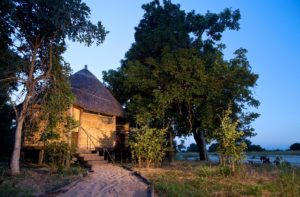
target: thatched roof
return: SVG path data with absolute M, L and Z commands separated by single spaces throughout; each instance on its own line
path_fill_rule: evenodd
M 98 79 L 86 68 L 77 72 L 71 76 L 71 85 L 72 91 L 75 95 L 76 99 L 74 105 L 78 106 L 84 109 L 92 112 L 105 114 L 109 115 L 120 116 L 122 117 L 125 114 L 120 104 Z

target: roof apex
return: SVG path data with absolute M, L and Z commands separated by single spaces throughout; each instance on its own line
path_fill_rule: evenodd
M 72 91 L 76 98 L 74 104 L 87 110 L 92 112 L 101 113 L 109 115 L 120 116 L 124 116 L 124 111 L 122 107 L 118 101 L 114 97 L 98 79 L 95 75 L 90 72 L 87 68 L 86 68 L 74 73 L 71 77 L 71 85 Z

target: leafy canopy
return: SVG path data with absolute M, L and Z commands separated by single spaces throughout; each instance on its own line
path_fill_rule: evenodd
M 66 0 L 62 1 L 58 0 L 5 0 L 1 2 L 0 22 L 1 28 L 0 32 L 5 42 L 3 46 L 1 44 L 1 50 L 6 47 L 18 57 L 19 61 L 10 62 L 8 66 L 1 63 L 1 67 L 6 66 L 8 74 L 4 76 L 0 80 L 15 85 L 9 85 L 8 92 L 10 95 L 10 103 L 14 108 L 16 116 L 16 129 L 14 150 L 11 161 L 12 174 L 19 174 L 19 166 L 20 150 L 24 121 L 27 118 L 33 104 L 45 104 L 45 108 L 52 106 L 51 110 L 44 112 L 48 113 L 49 122 L 48 129 L 52 129 L 61 115 L 70 105 L 72 98 L 69 85 L 67 81 L 70 73 L 70 68 L 63 59 L 62 55 L 66 48 L 65 38 L 83 43 L 89 46 L 94 42 L 98 45 L 102 43 L 107 33 L 101 23 L 94 24 L 89 20 L 90 14 L 90 10 L 88 6 L 80 0 Z M 58 114 L 57 119 L 50 111 Z M 51 94 L 57 94 L 56 98 Z M 57 105 L 60 101 L 61 106 Z M 20 107 L 16 107 L 21 103 Z
M 239 30 L 240 10 L 225 9 L 219 13 L 198 14 L 194 11 L 186 12 L 180 9 L 180 5 L 173 4 L 170 0 L 159 1 L 155 0 L 142 6 L 145 12 L 139 24 L 135 29 L 135 41 L 127 52 L 120 68 L 103 73 L 103 78 L 107 86 L 126 108 L 130 115 L 131 125 L 135 125 L 140 120 L 151 127 L 166 128 L 177 135 L 193 135 L 200 151 L 205 149 L 204 142 L 214 138 L 214 134 L 221 123 L 218 117 L 220 108 L 227 109 L 231 101 L 234 120 L 240 119 L 238 129 L 244 131 L 246 135 L 254 135 L 254 131 L 250 124 L 259 115 L 251 112 L 246 112 L 247 107 L 258 107 L 259 103 L 254 97 L 253 92 L 258 76 L 252 71 L 246 56 L 247 50 L 242 48 L 236 50 L 233 59 L 225 60 L 223 54 L 225 46 L 221 41 L 222 35 L 225 30 Z M 202 151 L 201 155 L 206 154 Z

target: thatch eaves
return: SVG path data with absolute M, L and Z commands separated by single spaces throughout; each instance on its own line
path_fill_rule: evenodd
M 112 115 L 122 117 L 124 116 L 124 111 L 120 104 L 114 97 L 98 79 L 86 68 L 77 72 L 71 76 L 71 85 L 72 91 L 76 98 L 74 105 L 78 106 L 88 111 L 105 114 L 108 115 Z

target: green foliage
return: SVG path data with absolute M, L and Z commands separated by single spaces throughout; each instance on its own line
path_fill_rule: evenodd
M 41 103 L 39 104 L 41 105 L 40 116 L 41 120 L 46 122 L 46 126 L 45 131 L 47 133 L 53 133 L 58 130 L 58 126 L 65 124 L 71 121 L 69 118 L 69 114 L 67 111 L 70 107 L 73 101 L 74 101 L 74 97 L 71 90 L 70 82 L 69 78 L 71 74 L 71 67 L 67 64 L 61 65 L 61 57 L 57 56 L 54 60 L 52 71 L 52 76 L 49 81 L 49 85 L 46 90 Z M 63 129 L 65 130 L 70 128 L 68 126 L 64 125 Z
M 258 152 L 267 151 L 259 145 L 253 144 L 252 143 L 250 140 L 246 139 L 243 140 L 243 141 L 246 145 L 247 146 L 246 151 L 249 152 Z M 214 144 L 211 144 L 208 150 L 210 152 L 216 152 L 217 150 L 218 144 L 216 143 L 212 143 Z
M 57 71 L 54 67 L 55 62 L 65 50 L 66 45 L 65 40 L 67 37 L 72 40 L 82 42 L 89 46 L 96 41 L 97 45 L 103 42 L 107 33 L 101 23 L 94 24 L 89 20 L 90 10 L 88 6 L 80 1 L 67 0 L 63 1 L 56 0 L 52 1 L 20 0 L 3 0 L 0 5 L 0 24 L 1 28 L 0 33 L 0 54 L 0 80 L 6 82 L 2 84 L 8 85 L 10 90 L 14 90 L 16 84 L 20 85 L 24 84 L 25 79 L 34 78 L 33 83 L 31 88 L 36 88 L 36 92 L 40 93 L 44 91 L 43 86 L 48 84 L 45 75 L 52 74 L 52 70 Z M 33 94 L 27 84 L 24 88 L 29 94 Z
M 9 186 L 7 187 L 0 187 L 0 196 L 7 197 L 24 197 L 24 196 L 28 197 L 32 197 L 33 196 L 32 193 L 34 192 L 26 188 L 18 188 Z
M 69 161 L 75 152 L 75 148 L 74 147 L 70 147 L 67 142 L 61 141 L 54 141 L 47 144 L 45 148 L 45 159 L 47 163 L 56 168 L 58 167 L 62 167 L 66 166 Z
M 1 105 L 0 103 L 0 129 L 0 155 L 10 156 L 13 146 L 13 130 L 12 126 L 13 114 L 11 107 L 9 104 L 4 103 Z
M 291 145 L 289 149 L 293 151 L 300 150 L 300 143 L 295 143 Z
M 17 55 L 15 51 L 11 49 L 12 45 L 12 41 L 10 35 L 14 30 L 9 24 L 10 16 L 14 8 L 13 3 L 9 0 L 4 0 L 0 2 L 0 121 L 0 154 L 7 156 L 11 154 L 13 146 L 13 128 L 13 111 L 11 103 L 9 103 L 9 94 L 11 90 L 16 90 L 17 86 L 16 81 L 12 79 L 18 71 L 17 65 L 20 63 L 20 59 Z M 4 80 L 8 78 L 10 80 Z
M 75 147 L 74 147 L 69 143 L 71 138 L 72 129 L 78 127 L 78 121 L 74 120 L 74 118 L 66 115 L 61 118 L 61 123 L 54 128 L 50 127 L 52 130 L 49 129 L 49 123 L 47 126 L 48 130 L 46 130 L 42 133 L 41 138 L 40 140 L 44 142 L 44 146 L 45 156 L 44 161 L 49 164 L 55 168 L 60 167 L 69 167 L 69 162 L 73 156 L 75 152 Z M 66 136 L 67 140 L 64 140 Z
M 150 128 L 147 126 L 142 126 L 144 127 L 134 129 L 130 134 L 129 143 L 131 150 L 132 157 L 135 162 L 136 160 L 139 166 L 139 167 L 144 166 L 148 167 L 146 168 L 160 166 L 161 163 L 165 154 L 166 148 L 166 130 L 162 129 Z
M 120 68 L 103 73 L 103 78 L 107 86 L 126 108 L 130 115 L 131 125 L 135 125 L 137 121 L 136 117 L 142 116 L 145 122 L 156 128 L 163 128 L 167 125 L 172 125 L 172 132 L 179 136 L 184 136 L 193 134 L 200 151 L 200 158 L 205 158 L 205 140 L 209 141 L 214 138 L 214 133 L 220 124 L 217 114 L 217 109 L 228 107 L 230 101 L 234 101 L 232 105 L 233 115 L 234 120 L 240 119 L 238 127 L 245 131 L 245 135 L 255 135 L 250 123 L 259 115 L 255 113 L 244 113 L 247 106 L 257 107 L 260 103 L 253 97 L 253 87 L 255 87 L 258 75 L 252 72 L 246 56 L 247 50 L 239 49 L 234 52 L 235 57 L 229 61 L 224 60 L 223 50 L 225 47 L 220 41 L 225 30 L 239 30 L 240 10 L 225 9 L 217 14 L 209 12 L 203 15 L 181 10 L 179 5 L 167 0 L 161 1 L 154 0 L 142 6 L 145 12 L 143 17 L 136 29 L 135 36 L 135 42 L 127 52 Z
M 195 169 L 196 173 L 199 177 L 211 177 L 218 176 L 221 175 L 217 173 L 216 169 L 211 167 L 212 166 L 208 166 L 204 165 L 205 166 L 200 166 Z
M 232 176 L 232 169 L 227 165 L 223 165 L 219 167 L 219 172 L 221 176 L 226 177 Z
M 14 77 L 16 73 L 20 68 L 16 67 L 19 63 L 20 59 L 15 51 L 10 48 L 14 45 L 11 36 L 11 32 L 15 31 L 10 24 L 10 18 L 15 6 L 11 0 L 4 0 L 0 2 L 0 59 L 0 108 L 9 98 L 9 89 L 16 89 L 16 81 L 11 77 Z M 4 80 L 8 78 L 10 80 Z
M 19 30 L 22 36 L 26 37 L 27 41 L 34 43 L 36 38 L 41 39 L 43 35 L 46 42 L 56 41 L 54 42 L 59 42 L 66 38 L 66 36 L 75 41 L 89 45 L 95 40 L 98 44 L 102 43 L 105 37 L 106 33 L 100 22 L 97 24 L 93 24 L 88 19 L 90 14 L 90 10 L 88 6 L 80 1 L 67 0 L 63 1 L 56 0 L 50 1 L 39 1 L 33 0 L 25 1 L 23 0 L 19 1 L 11 1 L 15 4 L 16 8 L 15 12 L 13 13 L 15 25 L 19 27 Z
M 298 171 L 295 169 L 289 166 L 281 166 L 281 169 L 279 177 L 277 180 L 280 187 L 280 195 L 283 196 L 300 196 L 300 174 L 298 169 Z
M 82 166 L 78 165 L 72 165 L 70 168 L 62 167 L 61 166 L 58 170 L 58 174 L 63 175 L 61 176 L 66 176 L 79 175 L 84 174 L 86 172 L 86 168 L 85 170 Z
M 59 191 L 62 188 L 79 179 L 86 173 L 85 169 L 79 166 L 75 165 L 69 168 L 65 168 L 61 167 L 54 173 L 45 166 L 42 167 L 34 165 L 26 164 L 22 169 L 21 174 L 14 176 L 10 175 L 8 167 L 2 163 L 0 165 L 0 182 L 1 180 L 0 189 L 0 197 L 22 197 L 39 196 L 42 194 L 47 194 Z
M 242 160 L 244 156 L 243 152 L 246 148 L 246 144 L 243 142 L 239 142 L 244 135 L 244 132 L 240 131 L 237 130 L 238 122 L 239 121 L 233 121 L 230 115 L 232 115 L 231 105 L 224 113 L 223 117 L 222 118 L 220 117 L 221 121 L 221 125 L 217 132 L 216 133 L 216 137 L 218 144 L 217 152 L 218 150 L 221 165 L 225 168 L 225 172 L 227 172 L 226 168 L 230 169 L 231 172 L 234 173 L 236 164 L 237 164 Z
M 45 143 L 50 140 L 56 140 L 60 138 L 60 137 L 59 133 L 55 132 L 56 131 L 47 130 L 45 131 L 41 134 L 40 142 L 41 141 L 43 141 Z
M 299 196 L 300 188 L 300 172 L 298 168 L 288 167 L 284 169 L 273 166 L 268 166 L 268 169 L 261 165 L 259 168 L 245 165 L 240 173 L 236 173 L 234 176 L 230 176 L 232 171 L 227 167 L 212 166 L 189 162 L 174 163 L 171 167 L 160 169 L 157 172 L 153 171 L 146 173 L 148 178 L 152 181 L 156 194 L 160 196 L 266 196 Z
M 83 43 L 89 46 L 94 42 L 98 45 L 102 43 L 107 33 L 101 23 L 94 24 L 89 20 L 90 14 L 90 8 L 80 0 L 53 0 L 49 1 L 41 0 L 6 0 L 1 3 L 0 17 L 1 32 L 1 42 L 2 40 L 2 32 L 5 32 L 4 39 L 5 37 L 4 47 L 0 46 L 1 50 L 9 45 L 9 52 L 13 51 L 20 61 L 9 62 L 8 66 L 8 71 L 12 73 L 8 78 L 0 79 L 15 84 L 8 87 L 14 96 L 10 97 L 10 101 L 15 110 L 16 122 L 15 143 L 10 166 L 12 170 L 12 174 L 16 174 L 20 173 L 19 166 L 22 132 L 25 120 L 26 119 L 30 121 L 33 115 L 30 111 L 33 105 L 43 103 L 46 99 L 51 113 L 46 110 L 48 124 L 45 132 L 53 133 L 53 130 L 61 117 L 60 113 L 65 110 L 67 105 L 70 104 L 70 88 L 67 82 L 70 70 L 64 61 L 62 55 L 66 49 L 66 38 Z M 20 108 L 15 107 L 21 103 Z M 17 84 L 18 90 L 14 89 Z M 48 134 L 45 136 L 54 136 Z M 6 12 L 2 13 L 3 9 Z M 60 102 L 61 105 L 56 105 Z

